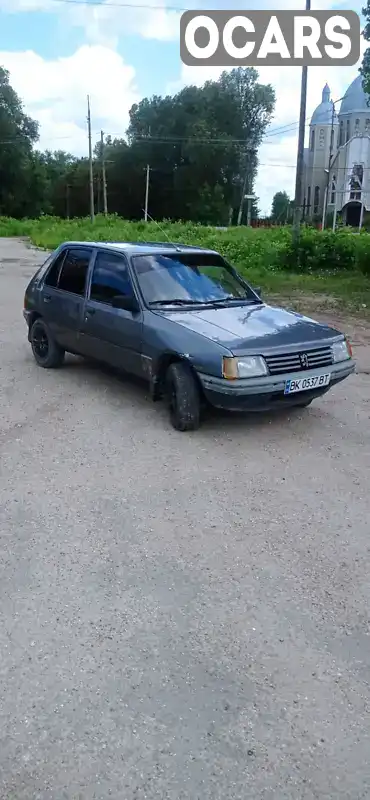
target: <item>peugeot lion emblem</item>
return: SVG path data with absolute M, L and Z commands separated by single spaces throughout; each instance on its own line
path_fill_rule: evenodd
M 300 360 L 302 368 L 308 368 L 308 357 L 306 353 L 302 353 L 301 355 L 300 353 Z

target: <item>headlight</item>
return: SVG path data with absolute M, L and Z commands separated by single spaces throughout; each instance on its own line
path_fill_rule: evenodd
M 267 375 L 268 373 L 267 366 L 264 360 L 261 356 L 247 356 L 242 358 L 232 357 L 223 357 L 223 377 L 232 380 L 240 378 L 252 378 Z
M 351 346 L 347 340 L 343 339 L 342 341 L 336 342 L 332 345 L 332 351 L 333 359 L 334 363 L 335 363 L 347 360 L 352 357 L 352 351 Z

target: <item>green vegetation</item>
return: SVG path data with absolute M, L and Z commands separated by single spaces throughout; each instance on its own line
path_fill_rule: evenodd
M 224 231 L 191 223 L 173 223 L 166 221 L 160 223 L 130 222 L 113 215 L 107 217 L 97 216 L 93 225 L 89 219 L 66 220 L 50 217 L 21 221 L 9 218 L 0 218 L 0 236 L 28 236 L 33 244 L 47 250 L 55 249 L 61 242 L 70 240 L 97 241 L 169 241 L 202 246 L 220 251 L 252 284 L 260 286 L 267 295 L 278 295 L 294 303 L 297 307 L 310 305 L 309 296 L 315 295 L 314 302 L 315 307 L 339 306 L 362 311 L 365 306 L 370 309 L 370 235 L 366 233 L 357 234 L 347 229 L 334 234 L 330 231 L 323 232 L 308 228 L 303 228 L 298 253 L 293 250 L 290 228 L 259 228 L 233 227 Z

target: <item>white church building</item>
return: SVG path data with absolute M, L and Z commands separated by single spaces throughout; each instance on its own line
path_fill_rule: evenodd
M 340 214 L 344 223 L 356 227 L 361 224 L 364 212 L 370 211 L 370 113 L 369 96 L 365 94 L 362 85 L 362 76 L 359 74 L 348 88 L 341 102 L 339 112 L 336 112 L 335 105 L 331 99 L 329 86 L 326 84 L 322 91 L 322 101 L 313 113 L 309 127 L 309 146 L 304 152 L 304 174 L 302 203 L 304 219 L 308 222 L 313 218 L 321 220 L 325 203 L 327 203 L 327 214 Z

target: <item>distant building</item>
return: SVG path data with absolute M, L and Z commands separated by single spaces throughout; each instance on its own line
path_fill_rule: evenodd
M 341 214 L 345 224 L 359 226 L 362 205 L 364 211 L 370 211 L 370 107 L 367 103 L 369 98 L 365 93 L 362 86 L 362 76 L 358 75 L 348 88 L 342 100 L 338 115 L 331 99 L 329 85 L 325 85 L 322 91 L 322 101 L 313 113 L 309 128 L 309 147 L 304 150 L 304 195 L 302 199 L 304 210 L 304 218 L 308 220 L 322 216 L 325 199 L 325 193 L 328 185 L 327 210 L 329 214 L 335 210 Z M 329 162 L 330 164 L 329 186 L 328 181 Z

